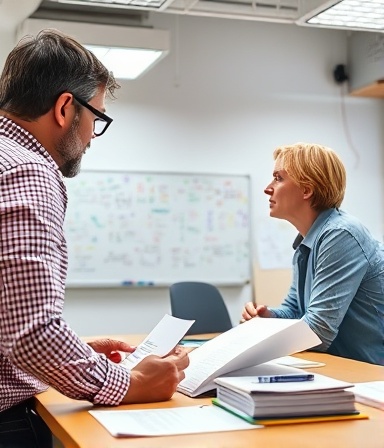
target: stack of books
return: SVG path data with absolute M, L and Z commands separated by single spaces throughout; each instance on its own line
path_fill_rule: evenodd
M 266 363 L 255 367 L 252 376 L 221 377 L 214 379 L 217 386 L 217 397 L 213 399 L 213 403 L 242 418 L 253 423 L 260 423 L 260 420 L 275 419 L 303 418 L 307 417 L 321 419 L 321 417 L 352 416 L 360 414 L 355 407 L 355 397 L 353 392 L 347 389 L 353 388 L 353 384 L 338 380 L 319 374 L 311 374 L 299 369 L 288 368 L 274 363 Z

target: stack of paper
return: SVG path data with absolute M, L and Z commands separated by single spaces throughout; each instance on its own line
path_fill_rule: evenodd
M 384 381 L 374 381 L 368 382 L 356 383 L 352 390 L 354 391 L 356 401 L 366 405 L 374 407 L 379 409 L 384 410 Z
M 266 363 L 254 369 L 255 376 L 223 377 L 215 379 L 217 386 L 217 398 L 214 403 L 233 412 L 238 411 L 253 419 L 259 419 L 277 417 L 319 416 L 324 415 L 353 414 L 357 412 L 355 408 L 353 392 L 348 390 L 353 384 L 331 378 L 317 374 L 313 374 L 314 379 L 310 381 L 274 382 L 265 383 L 260 381 L 270 376 L 278 378 L 301 374 L 300 378 L 304 378 L 302 370 L 286 367 L 272 363 Z

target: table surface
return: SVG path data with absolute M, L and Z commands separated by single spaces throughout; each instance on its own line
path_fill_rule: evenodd
M 50 387 L 46 392 L 36 395 L 36 408 L 57 438 L 61 441 L 66 448 L 116 448 L 120 447 L 139 448 L 163 447 L 170 448 L 240 448 L 258 446 L 268 448 L 299 448 L 303 447 L 320 448 L 384 448 L 384 411 L 356 403 L 356 407 L 370 418 L 366 420 L 344 421 L 282 425 L 247 431 L 240 431 L 159 437 L 128 438 L 116 439 L 87 412 L 95 407 L 87 401 L 77 401 L 66 397 Z M 384 380 L 384 367 L 314 352 L 304 352 L 294 355 L 300 358 L 324 362 L 325 366 L 307 370 L 350 382 Z M 206 398 L 193 399 L 176 392 L 168 402 L 134 405 L 124 405 L 112 409 L 147 409 L 189 406 L 200 404 L 210 404 L 210 399 Z M 115 336 L 108 336 L 113 338 L 126 341 L 135 346 L 147 335 Z

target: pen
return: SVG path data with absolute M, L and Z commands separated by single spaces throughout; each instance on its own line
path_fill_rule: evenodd
M 314 380 L 314 375 L 312 374 L 289 374 L 287 375 L 272 375 L 260 376 L 256 377 L 256 381 L 253 381 L 253 383 L 272 383 L 291 382 L 310 381 Z

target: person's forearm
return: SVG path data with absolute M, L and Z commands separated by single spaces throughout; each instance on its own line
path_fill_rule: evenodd
M 75 399 L 87 400 L 94 403 L 101 404 L 116 405 L 120 403 L 127 391 L 129 383 L 129 370 L 110 361 L 103 355 L 96 354 L 89 345 L 81 341 L 62 320 L 58 319 L 52 323 L 41 327 L 37 327 L 34 331 L 23 337 L 16 340 L 10 355 L 14 365 L 27 372 L 69 397 Z

